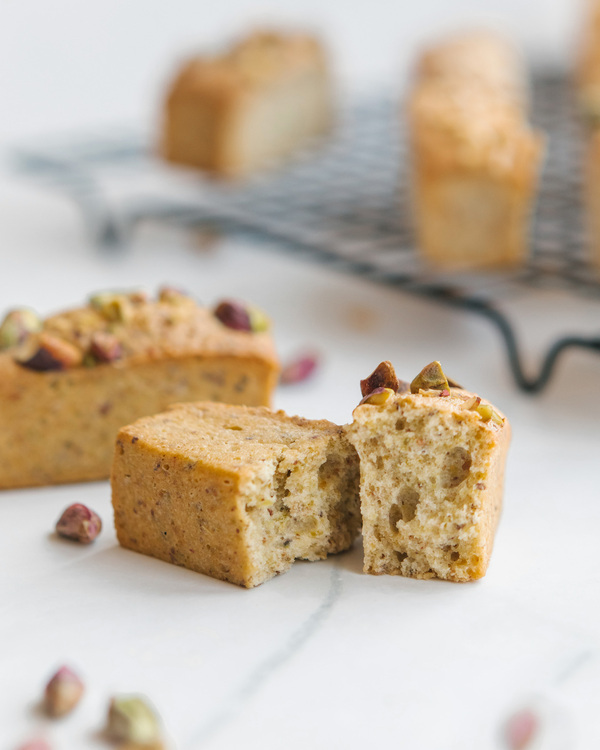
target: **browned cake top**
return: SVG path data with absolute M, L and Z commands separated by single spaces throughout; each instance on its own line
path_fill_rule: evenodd
M 0 350 L 5 348 L 5 354 L 34 370 L 69 369 L 73 367 L 125 362 L 133 364 L 155 360 L 172 359 L 198 355 L 211 356 L 253 356 L 277 364 L 267 318 L 255 308 L 235 302 L 223 303 L 213 311 L 201 306 L 189 296 L 172 288 L 163 288 L 155 301 L 143 293 L 103 293 L 92 296 L 87 306 L 62 312 L 40 321 L 28 310 L 11 311 L 0 326 Z
M 144 418 L 121 430 L 118 440 L 131 440 L 151 450 L 192 462 L 201 462 L 203 466 L 210 466 L 217 470 L 237 472 L 244 467 L 252 466 L 254 471 L 262 465 L 267 471 L 272 470 L 283 450 L 297 452 L 298 462 L 309 450 L 342 433 L 342 428 L 326 420 L 309 420 L 295 416 L 288 416 L 282 411 L 273 411 L 265 407 L 234 406 L 210 402 L 176 404 L 164 413 Z
M 417 393 L 398 393 L 393 395 L 384 403 L 380 405 L 361 404 L 354 411 L 354 418 L 357 423 L 362 423 L 376 418 L 378 409 L 393 410 L 400 406 L 427 411 L 432 418 L 436 415 L 450 414 L 462 421 L 466 421 L 487 431 L 494 432 L 502 430 L 504 426 L 508 427 L 508 423 L 503 414 L 488 402 L 472 393 L 462 389 L 451 388 L 445 391 L 435 390 L 421 390 Z
M 316 68 L 322 69 L 325 64 L 324 51 L 319 41 L 310 35 L 263 30 L 258 31 L 239 41 L 223 54 L 212 57 L 197 57 L 190 60 L 183 67 L 174 85 L 172 94 L 197 89 L 203 90 L 210 88 L 226 93 L 232 88 L 245 88 L 260 87 L 286 78 L 293 72 Z
M 419 80 L 437 80 L 444 83 L 450 80 L 461 80 L 469 82 L 477 82 L 491 89 L 501 92 L 504 97 L 512 99 L 521 104 L 525 97 L 524 84 L 519 56 L 512 44 L 499 35 L 488 31 L 471 31 L 453 36 L 425 50 L 419 59 L 416 72 Z
M 526 171 L 531 160 L 531 153 L 539 153 L 542 138 L 528 125 L 525 103 L 525 87 L 518 57 L 511 46 L 493 34 L 477 32 L 456 37 L 425 52 L 417 68 L 417 74 L 408 104 L 409 114 L 413 123 L 412 137 L 418 148 L 419 159 L 429 165 L 445 169 L 451 166 L 468 170 L 484 168 L 497 175 L 514 174 L 518 180 L 520 171 Z

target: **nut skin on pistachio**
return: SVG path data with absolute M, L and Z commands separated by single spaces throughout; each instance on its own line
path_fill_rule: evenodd
M 448 381 L 438 360 L 427 365 L 411 383 L 410 386 L 411 393 L 416 394 L 421 390 L 449 390 L 449 386 Z
M 122 346 L 118 339 L 111 333 L 99 331 L 93 334 L 91 339 L 89 352 L 96 362 L 105 363 L 113 362 L 121 358 L 123 354 Z
M 256 307 L 239 302 L 235 300 L 224 300 L 218 304 L 214 311 L 215 317 L 225 326 L 233 330 L 252 332 L 257 333 L 266 331 L 269 327 L 269 319 L 263 311 Z
M 28 741 L 18 747 L 17 750 L 52 750 L 52 747 L 48 741 L 42 738 L 36 738 Z
M 395 395 L 394 389 L 381 387 L 374 390 L 368 394 L 359 402 L 359 406 L 364 404 L 381 406 L 388 401 L 391 397 Z
M 94 511 L 79 503 L 70 506 L 65 510 L 56 524 L 56 532 L 61 536 L 65 537 L 83 544 L 88 544 L 94 541 L 101 531 L 102 527 L 102 523 L 100 518 Z
M 31 333 L 35 333 L 40 331 L 42 326 L 41 320 L 36 313 L 29 309 L 25 308 L 21 308 L 9 311 L 0 325 L 0 351 L 23 343 Z
M 378 366 L 366 379 L 360 381 L 361 394 L 364 398 L 377 389 L 382 388 L 392 389 L 396 393 L 400 385 L 400 382 L 390 361 L 383 361 Z
M 319 361 L 318 355 L 313 353 L 307 353 L 296 358 L 283 367 L 280 377 L 280 383 L 283 385 L 290 385 L 302 382 L 310 378 L 318 367 Z
M 33 354 L 25 359 L 15 358 L 16 362 L 25 368 L 40 372 L 64 370 L 79 366 L 83 359 L 83 354 L 76 346 L 56 336 L 46 333 L 41 333 L 37 340 L 37 347 Z
M 155 712 L 143 698 L 136 696 L 116 696 L 111 699 L 109 707 L 107 721 L 107 733 L 114 740 L 142 745 L 147 745 L 161 741 L 161 731 L 160 722 Z
M 84 686 L 77 674 L 67 666 L 63 666 L 55 673 L 48 683 L 45 689 L 44 700 L 44 706 L 48 715 L 52 717 L 61 717 L 71 712 L 79 702 L 84 692 Z

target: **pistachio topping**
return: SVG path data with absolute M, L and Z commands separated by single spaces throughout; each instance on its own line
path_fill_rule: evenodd
M 488 403 L 482 403 L 481 398 L 477 396 L 473 396 L 463 404 L 463 409 L 477 412 L 483 421 L 486 422 L 491 420 L 496 424 L 502 426 L 504 422 L 504 418 Z
M 42 332 L 37 339 L 36 348 L 31 355 L 31 349 L 24 359 L 20 355 L 15 357 L 15 361 L 23 367 L 40 372 L 62 370 L 78 366 L 82 363 L 83 354 L 76 346 L 54 335 Z
M 161 736 L 160 722 L 156 714 L 144 699 L 134 696 L 117 696 L 112 698 L 109 707 L 107 725 L 108 734 L 117 741 L 146 744 L 159 741 Z
M 95 362 L 104 363 L 108 363 L 113 362 L 121 358 L 123 354 L 122 346 L 120 342 L 113 334 L 106 332 L 98 331 L 92 335 L 89 353 Z M 85 365 L 88 362 L 84 358 Z
M 395 395 L 395 391 L 390 388 L 380 387 L 375 389 L 364 397 L 359 403 L 359 405 L 367 404 L 370 405 L 377 405 L 377 406 L 385 404 L 391 397 Z
M 427 365 L 411 383 L 410 386 L 411 393 L 419 393 L 420 390 L 449 390 L 449 384 L 439 361 L 434 361 Z
M 393 366 L 390 361 L 383 361 L 377 367 L 366 379 L 360 381 L 361 395 L 365 397 L 377 389 L 384 388 L 390 389 L 395 392 L 399 389 L 400 382 L 397 377 Z
M 270 321 L 265 312 L 261 309 L 252 305 L 248 305 L 248 312 L 251 330 L 256 333 L 264 332 L 270 329 Z
M 160 302 L 176 305 L 192 300 L 189 294 L 183 290 L 169 285 L 164 285 L 158 289 L 158 299 Z
M 110 322 L 126 322 L 131 319 L 134 305 L 139 304 L 147 299 L 145 294 L 141 292 L 135 292 L 130 294 L 109 292 L 101 292 L 90 297 L 89 302 L 91 306 Z
M 29 335 L 40 331 L 42 326 L 41 320 L 37 314 L 31 310 L 26 308 L 20 308 L 9 311 L 0 325 L 0 350 L 6 349 L 23 343 Z

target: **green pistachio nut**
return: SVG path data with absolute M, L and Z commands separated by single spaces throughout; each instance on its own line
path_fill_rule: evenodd
M 160 739 L 161 729 L 159 720 L 155 712 L 144 699 L 136 696 L 116 696 L 111 700 L 109 708 L 107 729 L 110 736 L 116 740 L 143 744 L 155 742 Z
M 38 315 L 33 311 L 27 308 L 21 308 L 9 311 L 0 325 L 0 350 L 6 349 L 21 344 L 31 333 L 35 333 L 40 331 L 42 327 L 42 322 Z
M 250 322 L 250 327 L 253 332 L 258 333 L 268 331 L 270 327 L 270 320 L 264 311 L 252 305 L 247 305 L 247 311 Z
M 448 390 L 450 386 L 439 361 L 434 361 L 427 365 L 411 383 L 410 387 L 411 393 L 417 393 L 421 390 Z

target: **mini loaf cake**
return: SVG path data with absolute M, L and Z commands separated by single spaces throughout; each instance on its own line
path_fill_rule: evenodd
M 420 61 L 408 105 L 416 227 L 419 246 L 427 261 L 438 267 L 451 269 L 511 266 L 524 261 L 528 252 L 529 221 L 535 197 L 543 140 L 527 123 L 524 75 L 515 51 L 503 41 L 490 34 L 474 33 L 454 38 L 426 52 Z
M 219 176 L 234 177 L 242 176 L 277 162 L 293 153 L 310 139 L 328 132 L 332 119 L 332 93 L 324 50 L 316 39 L 303 35 L 264 31 L 255 33 L 239 42 L 221 56 L 195 58 L 186 63 L 175 78 L 167 98 L 163 138 L 163 152 L 167 160 L 205 170 Z
M 600 0 L 588 0 L 588 6 L 584 24 L 582 38 L 578 48 L 578 57 L 576 65 L 576 82 L 579 106 L 583 117 L 590 126 L 597 127 L 600 123 Z
M 99 294 L 92 298 L 88 306 L 59 314 L 42 321 L 29 310 L 13 310 L 0 326 L 0 488 L 8 488 L 108 478 L 118 428 L 144 415 L 159 411 L 176 401 L 201 398 L 253 405 L 268 405 L 277 379 L 278 365 L 266 318 L 255 309 L 224 301 L 213 312 L 198 305 L 189 296 L 170 288 L 162 288 L 158 300 L 151 301 L 143 294 Z
M 311 421 L 266 409 L 207 403 L 179 404 L 162 414 L 144 418 L 118 432 L 112 475 L 112 496 L 118 540 L 125 547 L 245 587 L 255 586 L 288 569 L 295 559 L 317 560 L 349 548 L 360 529 L 358 489 L 358 457 L 341 428 L 327 421 Z
M 588 135 L 587 143 L 585 151 L 584 180 L 586 217 L 587 223 L 589 260 L 599 269 L 600 265 L 600 129 Z
M 354 412 L 354 421 L 347 431 L 360 457 L 361 489 L 365 572 L 425 578 L 436 577 L 453 581 L 468 581 L 482 577 L 487 570 L 502 502 L 504 465 L 511 432 L 508 422 L 491 404 L 448 381 L 437 362 L 430 364 L 410 385 L 398 381 L 390 362 L 384 362 L 361 385 L 364 398 Z

